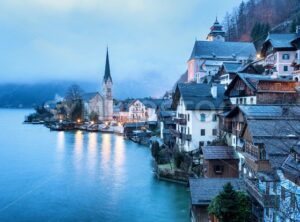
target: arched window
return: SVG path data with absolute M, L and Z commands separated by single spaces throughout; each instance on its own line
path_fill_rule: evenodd
M 206 120 L 206 115 L 202 113 L 200 116 L 200 118 L 201 122 L 205 122 Z

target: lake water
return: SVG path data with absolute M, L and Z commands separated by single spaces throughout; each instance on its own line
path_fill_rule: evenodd
M 0 221 L 119 221 L 133 222 L 137 221 L 154 222 L 189 221 L 189 193 L 185 186 L 159 181 L 154 176 L 152 171 L 151 156 L 149 148 L 138 145 L 119 136 L 107 134 L 80 132 L 82 131 L 68 132 L 59 132 L 51 131 L 43 126 L 22 124 L 25 115 L 33 111 L 30 110 L 22 110 L 0 109 Z

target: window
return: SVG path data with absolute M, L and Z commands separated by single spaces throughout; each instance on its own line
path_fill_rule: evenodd
M 282 57 L 283 60 L 289 60 L 290 59 L 290 55 L 288 54 L 283 54 Z
M 243 104 L 243 98 L 240 98 L 240 104 Z
M 292 210 L 293 209 L 295 209 L 296 205 L 296 198 L 295 193 L 291 193 L 291 202 L 290 202 Z
M 217 136 L 217 129 L 213 129 L 212 131 L 212 135 L 215 136 Z
M 298 59 L 298 53 L 295 54 L 295 59 Z
M 214 168 L 215 173 L 220 174 L 222 174 L 224 170 L 224 166 L 220 165 L 215 165 Z
M 286 195 L 285 192 L 285 188 L 283 187 L 281 187 L 281 199 L 284 200 L 285 200 Z
M 200 148 L 204 146 L 204 141 L 200 141 L 199 144 Z
M 253 98 L 250 98 L 250 103 L 253 104 L 254 100 Z
M 276 195 L 277 191 L 276 189 L 277 187 L 277 183 L 275 182 L 273 182 L 273 191 Z
M 212 119 L 213 122 L 216 122 L 217 120 L 217 115 L 215 114 L 213 114 Z
M 201 122 L 205 122 L 206 120 L 206 115 L 205 114 L 201 114 L 200 117 Z
M 205 129 L 201 129 L 201 136 L 205 136 Z
M 239 104 L 239 101 L 237 97 L 236 100 L 236 104 Z
M 190 115 L 188 114 L 187 116 L 187 120 L 190 121 Z
M 285 66 L 283 67 L 285 72 L 289 71 L 288 70 L 288 66 Z

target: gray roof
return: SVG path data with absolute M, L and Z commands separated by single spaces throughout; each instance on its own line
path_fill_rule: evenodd
M 94 98 L 94 97 L 98 95 L 102 96 L 98 93 L 100 92 L 92 92 L 90 93 L 86 93 L 82 95 L 82 97 L 83 101 L 87 101 L 87 102 Z
M 297 38 L 297 36 L 294 32 L 294 34 L 269 34 L 265 42 L 270 42 L 274 48 L 294 48 L 291 42 Z
M 245 191 L 245 186 L 244 181 L 240 179 L 230 178 L 202 178 L 198 179 L 189 179 L 190 189 L 191 201 L 192 205 L 197 205 L 208 206 L 213 199 L 223 190 L 223 186 L 228 183 L 231 183 L 235 190 Z
M 215 110 L 222 109 L 225 107 L 224 98 L 224 92 L 225 90 L 224 85 L 218 84 L 217 87 L 217 97 L 213 98 L 211 94 L 211 86 L 207 84 L 189 83 L 185 83 L 187 84 L 178 84 L 178 89 L 182 98 L 183 98 L 184 103 L 187 110 Z
M 297 162 L 293 156 L 291 155 L 289 155 L 284 162 L 281 167 L 281 168 L 285 174 L 286 172 L 289 176 L 293 177 L 294 180 L 299 180 L 300 178 L 300 162 Z
M 216 160 L 235 159 L 239 159 L 233 147 L 223 146 L 206 146 L 202 148 L 203 152 L 204 159 L 207 160 Z
M 195 58 L 199 59 L 210 58 L 233 59 L 237 57 L 244 57 L 246 58 L 251 57 L 255 57 L 256 53 L 256 51 L 253 43 L 243 42 L 232 42 L 210 41 L 196 41 L 191 55 L 190 60 Z
M 227 73 L 236 73 L 243 67 L 242 63 L 226 62 L 224 62 L 223 65 L 224 68 Z
M 245 105 L 240 105 L 239 108 L 246 116 L 253 117 L 262 117 L 260 116 L 266 117 L 270 116 L 274 117 L 278 117 L 282 115 L 283 109 L 281 106 L 277 106 L 259 105 L 253 105 L 249 106 Z

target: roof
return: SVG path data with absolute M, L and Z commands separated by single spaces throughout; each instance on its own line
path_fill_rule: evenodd
M 86 93 L 82 95 L 83 102 L 84 101 L 86 101 L 87 102 L 94 98 L 94 97 L 98 95 L 101 96 L 99 93 L 100 92 L 92 92 L 90 93 Z
M 239 108 L 246 116 L 256 117 L 260 117 L 262 116 L 264 117 L 271 116 L 275 117 L 274 116 L 278 117 L 282 115 L 283 111 L 283 107 L 281 106 L 277 106 L 259 105 L 253 105 L 249 106 L 245 105 L 240 105 Z
M 229 59 L 236 59 L 236 57 L 242 57 L 247 58 L 252 57 L 254 58 L 256 54 L 256 51 L 253 43 L 243 42 L 233 42 L 211 41 L 196 41 L 191 55 L 189 60 L 194 59 L 216 58 Z
M 224 108 L 226 104 L 224 102 L 224 92 L 225 90 L 224 85 L 220 84 L 216 85 L 217 89 L 217 96 L 216 98 L 212 97 L 211 92 L 211 86 L 207 84 L 191 83 L 187 83 L 183 84 L 178 84 L 178 93 L 180 93 L 184 103 L 187 110 L 215 110 L 222 109 Z
M 224 70 L 228 73 L 236 73 L 243 67 L 242 63 L 230 62 L 224 62 L 223 64 Z
M 223 186 L 228 183 L 231 183 L 234 189 L 236 190 L 245 191 L 245 185 L 243 180 L 235 178 L 204 178 L 194 179 L 190 178 L 189 180 L 190 188 L 191 201 L 192 205 L 208 206 L 213 199 L 223 190 Z
M 279 78 L 275 78 L 269 75 L 252 74 L 248 73 L 237 73 L 236 77 L 233 80 L 229 85 L 225 93 L 225 95 L 228 95 L 230 91 L 233 87 L 235 83 L 238 79 L 239 78 L 246 84 L 248 88 L 254 91 L 258 90 L 257 89 L 258 83 L 262 81 L 275 82 L 292 82 L 291 80 L 287 79 Z
M 294 158 L 291 153 L 285 160 L 282 165 L 281 168 L 282 169 L 284 173 L 286 173 L 290 176 L 294 178 L 294 180 L 295 180 L 300 178 L 300 162 L 297 162 L 295 158 Z
M 293 44 L 292 46 L 292 41 L 296 39 L 297 37 L 298 36 L 294 33 L 292 34 L 269 34 L 265 42 L 270 42 L 274 48 L 294 48 Z
M 108 47 L 107 49 L 106 58 L 105 71 L 104 75 L 104 79 L 103 79 L 105 83 L 109 80 L 112 82 L 112 79 L 110 71 L 109 56 L 108 51 Z
M 134 102 L 139 101 L 145 106 L 148 108 L 150 108 L 155 109 L 159 107 L 164 100 L 162 99 L 145 98 L 144 98 L 140 99 L 136 99 L 131 101 L 129 105 L 129 106 L 134 103 Z
M 223 146 L 206 146 L 202 148 L 203 152 L 204 159 L 207 160 L 218 160 L 235 159 L 239 159 L 233 147 Z

